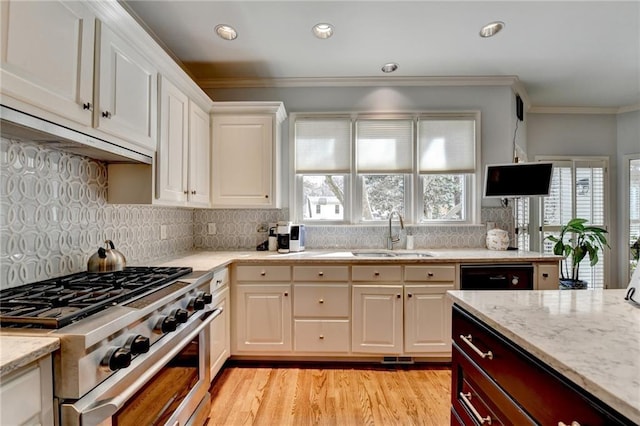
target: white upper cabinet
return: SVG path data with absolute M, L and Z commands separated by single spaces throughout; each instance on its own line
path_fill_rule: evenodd
M 209 114 L 203 110 L 194 102 L 190 100 L 189 107 L 189 160 L 188 183 L 189 192 L 188 197 L 191 205 L 195 206 L 210 207 L 210 185 L 211 179 L 210 170 L 211 134 Z
M 99 27 L 100 37 L 99 72 L 97 79 L 96 101 L 99 107 L 95 115 L 97 128 L 113 135 L 154 151 L 156 147 L 157 105 L 157 69 L 127 42 L 112 31 L 103 23 Z
M 187 182 L 189 122 L 189 98 L 166 79 L 161 79 L 161 105 L 160 109 L 161 121 L 160 139 L 159 148 L 156 156 L 157 166 L 157 194 L 159 199 L 170 202 L 183 203 L 187 201 Z
M 280 207 L 279 187 L 280 183 L 280 125 L 287 115 L 281 102 L 225 102 L 214 104 L 212 116 L 212 206 L 226 208 L 275 208 Z
M 157 176 L 156 180 L 157 198 L 160 203 L 198 207 L 209 207 L 210 193 L 209 189 L 210 175 L 210 124 L 209 115 L 166 78 L 161 78 L 160 111 L 161 123 L 159 148 L 156 156 L 157 166 Z
M 0 2 L 1 25 L 3 33 L 0 37 L 1 69 L 0 75 L 2 95 L 12 97 L 18 101 L 41 108 L 85 126 L 92 126 L 95 16 L 80 2 L 61 2 L 57 1 L 35 2 L 9 0 Z

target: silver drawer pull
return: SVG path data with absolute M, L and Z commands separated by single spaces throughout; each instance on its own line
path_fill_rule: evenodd
M 318 276 L 322 277 L 323 275 L 324 277 L 324 274 L 321 270 L 318 274 Z
M 318 303 L 319 302 L 321 304 L 325 303 L 324 302 L 324 300 L 323 299 L 319 299 Z
M 265 271 L 261 271 L 260 274 L 262 276 L 266 276 L 266 272 Z
M 470 333 L 468 336 L 460 335 L 460 338 L 472 349 L 481 357 L 484 359 L 484 358 L 493 359 L 493 355 L 491 351 L 483 352 L 472 343 L 472 336 Z
M 561 421 L 559 421 L 558 424 L 558 426 L 580 426 L 580 423 L 576 421 L 573 421 L 568 425 Z
M 492 421 L 491 417 L 488 414 L 486 418 L 483 418 L 477 410 L 470 401 L 471 397 L 471 393 L 470 392 L 466 394 L 460 391 L 459 395 L 463 403 L 472 413 L 476 419 L 477 422 L 481 425 L 485 424 L 491 425 Z

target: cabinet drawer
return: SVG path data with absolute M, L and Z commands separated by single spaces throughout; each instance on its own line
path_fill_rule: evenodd
M 559 287 L 559 269 L 557 264 L 539 264 L 537 267 L 537 283 L 536 281 L 537 286 L 536 289 L 541 290 L 557 290 Z
M 355 281 L 378 282 L 388 281 L 397 282 L 402 280 L 402 266 L 359 266 L 357 265 L 352 267 L 352 280 Z
M 348 317 L 350 308 L 350 293 L 348 284 L 338 284 L 310 285 L 296 284 L 294 287 L 294 316 L 319 317 Z
M 350 324 L 348 320 L 295 320 L 294 325 L 294 350 L 297 352 L 336 352 L 345 353 L 349 352 L 350 341 L 349 332 Z
M 293 281 L 306 281 L 319 282 L 342 281 L 348 281 L 349 277 L 349 271 L 348 266 L 297 266 L 293 267 Z
M 228 285 L 229 281 L 229 277 L 228 268 L 225 268 L 215 271 L 211 283 L 211 291 L 212 293 Z
M 532 425 L 536 424 L 514 401 L 485 374 L 479 369 L 477 365 L 461 352 L 455 344 L 452 353 L 452 406 L 461 419 L 463 424 L 474 424 L 483 418 L 487 424 L 496 425 L 510 424 L 517 425 Z
M 282 282 L 284 281 L 288 282 L 291 278 L 290 266 L 269 266 L 259 265 L 257 266 L 238 266 L 236 272 L 236 277 L 237 281 L 246 281 L 269 282 L 278 281 Z
M 558 424 L 562 422 L 569 424 L 574 421 L 584 425 L 607 425 L 628 424 L 626 420 L 605 404 L 572 383 L 519 347 L 454 305 L 453 320 L 453 341 L 461 351 L 487 374 L 537 422 L 541 424 Z M 491 356 L 482 357 L 472 347 L 485 354 L 490 352 Z
M 449 282 L 455 281 L 455 265 L 434 265 L 432 266 L 405 266 L 405 281 L 416 281 L 423 282 L 436 281 L 440 282 L 444 281 Z

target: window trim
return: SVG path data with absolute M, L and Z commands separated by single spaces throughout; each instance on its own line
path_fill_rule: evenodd
M 362 192 L 359 175 L 355 169 L 356 155 L 356 120 L 361 119 L 411 119 L 413 123 L 412 164 L 413 171 L 405 174 L 405 222 L 419 226 L 481 226 L 482 176 L 481 140 L 482 132 L 481 110 L 460 110 L 458 111 L 429 111 L 392 113 L 358 112 L 310 112 L 290 113 L 289 118 L 289 140 L 288 159 L 289 215 L 293 221 L 310 225 L 381 225 L 386 221 L 373 221 L 363 222 L 357 213 L 361 207 L 360 197 Z M 469 173 L 465 179 L 465 189 L 469 193 L 465 200 L 465 221 L 439 221 L 419 222 L 421 205 L 416 201 L 421 199 L 421 175 L 418 171 L 418 157 L 417 152 L 419 120 L 430 119 L 466 119 L 475 121 L 475 139 L 474 143 L 475 157 L 475 173 Z M 296 174 L 295 165 L 295 124 L 298 119 L 343 119 L 348 118 L 351 122 L 351 172 L 345 175 L 345 190 L 344 221 L 311 221 L 302 219 L 302 213 L 296 203 L 302 196 L 301 175 Z M 449 172 L 439 172 L 434 174 L 460 174 L 454 171 Z

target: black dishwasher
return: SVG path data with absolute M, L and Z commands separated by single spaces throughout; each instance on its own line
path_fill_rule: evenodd
M 460 290 L 533 290 L 533 264 L 515 264 L 475 264 L 461 265 L 460 270 Z

